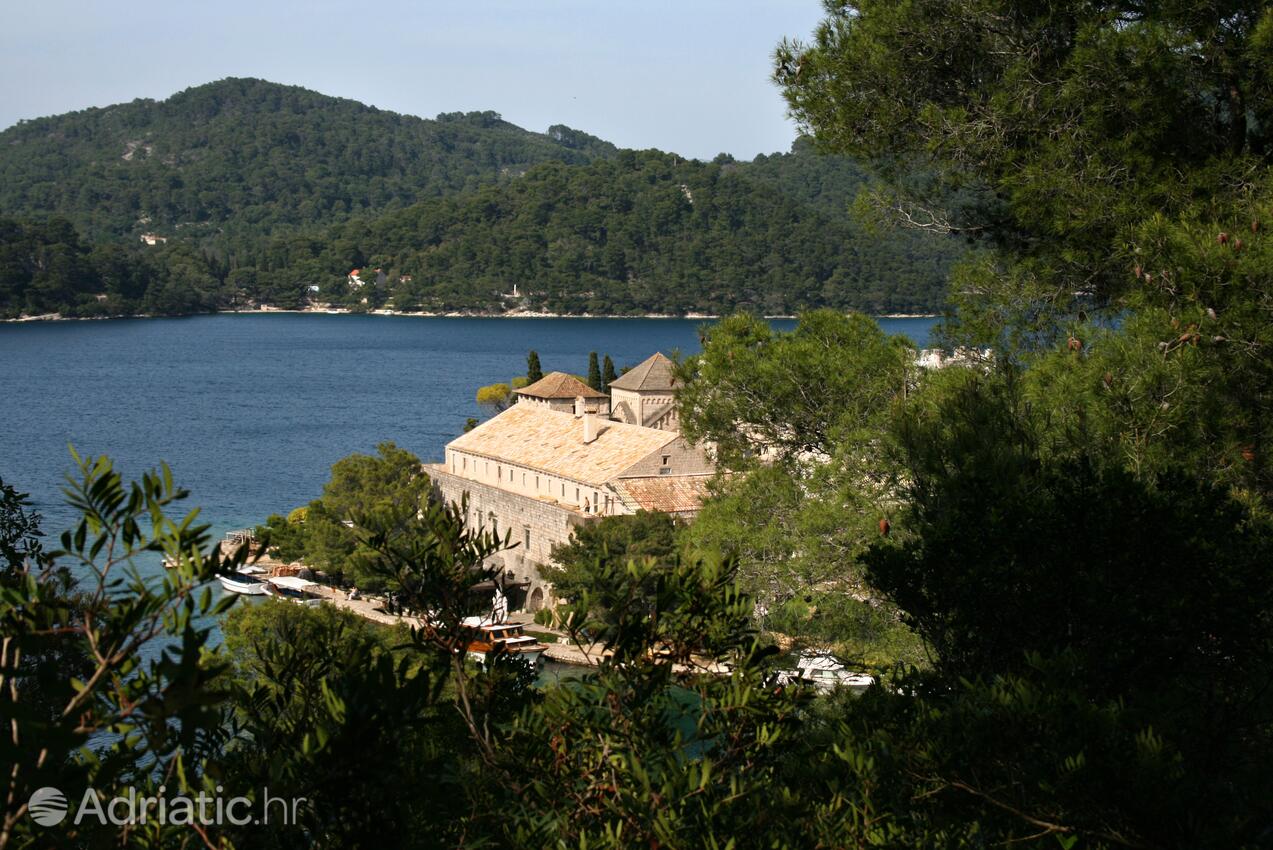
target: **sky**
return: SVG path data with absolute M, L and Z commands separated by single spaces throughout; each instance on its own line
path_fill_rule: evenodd
M 630 148 L 658 148 L 705 160 L 726 151 L 741 159 L 788 149 L 797 132 L 777 88 L 769 81 L 771 52 L 782 37 L 808 37 L 821 17 L 821 0 L 442 0 L 283 2 L 279 0 L 79 0 L 10 1 L 0 7 L 0 128 L 31 118 L 143 98 L 161 99 L 188 87 L 231 76 L 254 77 L 301 86 L 399 112 L 431 118 L 439 112 L 493 110 L 520 126 L 540 132 L 559 122 Z

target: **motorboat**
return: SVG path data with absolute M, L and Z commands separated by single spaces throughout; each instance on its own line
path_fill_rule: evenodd
M 251 574 L 245 570 L 241 571 L 218 575 L 218 579 L 223 588 L 228 592 L 243 595 L 265 595 L 267 591 L 267 582 L 257 575 Z
M 315 607 L 323 603 L 323 599 L 312 590 L 320 585 L 316 582 L 292 576 L 278 576 L 263 580 L 265 594 L 278 599 L 292 602 L 308 607 Z
M 468 655 L 484 665 L 492 656 L 501 655 L 521 659 L 534 667 L 539 666 L 547 646 L 532 636 L 525 634 L 523 625 L 508 623 L 496 623 L 478 618 L 468 618 L 461 623 L 467 633 L 468 641 L 464 647 Z
M 856 690 L 863 690 L 876 683 L 874 677 L 866 674 L 851 671 L 831 653 L 823 651 L 804 651 L 799 654 L 795 670 L 779 670 L 777 679 L 780 684 L 804 684 L 809 685 L 822 692 L 829 692 L 840 686 Z

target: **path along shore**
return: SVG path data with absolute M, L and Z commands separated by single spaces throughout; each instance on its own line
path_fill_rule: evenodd
M 554 640 L 546 641 L 545 657 L 558 662 L 580 666 L 594 666 L 602 662 L 600 651 L 590 652 L 570 642 L 565 633 L 552 628 L 533 624 L 533 616 L 525 612 L 516 612 L 509 615 L 508 622 L 529 627 L 538 634 L 552 636 Z M 384 611 L 379 600 L 361 599 L 350 599 L 345 591 L 323 585 L 312 589 L 330 604 L 376 622 L 392 626 L 402 624 L 412 627 L 420 627 L 423 623 L 421 618 L 389 614 Z
M 604 659 L 600 647 L 583 647 L 573 642 L 565 632 L 533 623 L 533 615 L 526 612 L 515 612 L 508 615 L 508 622 L 524 626 L 544 640 L 546 647 L 544 656 L 553 661 L 569 665 L 585 667 L 599 665 Z M 349 599 L 347 592 L 321 584 L 312 590 L 329 603 L 376 622 L 391 626 L 401 624 L 416 627 L 423 625 L 422 618 L 388 614 L 380 607 L 381 601 L 365 599 Z M 678 672 L 708 672 L 720 675 L 729 673 L 725 666 L 705 661 L 690 667 L 678 664 L 673 667 Z

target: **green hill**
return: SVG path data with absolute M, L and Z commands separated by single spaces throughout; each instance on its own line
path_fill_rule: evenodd
M 564 126 L 539 135 L 514 126 L 493 113 L 445 114 L 433 121 L 399 114 L 298 88 L 251 79 L 228 79 L 182 91 L 163 101 L 143 100 L 22 122 L 0 133 L 0 210 L 29 217 L 64 216 L 91 239 L 139 235 L 145 232 L 201 238 L 213 245 L 249 242 L 288 226 L 323 224 L 515 177 L 531 165 L 550 160 L 579 163 L 615 153 L 614 146 Z
M 318 238 L 277 239 L 257 259 L 257 268 L 241 270 L 245 281 L 275 301 L 317 283 L 323 300 L 377 306 L 391 299 L 396 308 L 497 310 L 511 307 L 569 313 L 726 312 L 741 308 L 778 315 L 817 305 L 881 312 L 935 309 L 940 306 L 946 270 L 959 245 L 906 234 L 871 235 L 858 230 L 838 204 L 812 202 L 782 190 L 781 181 L 750 177 L 748 168 L 692 161 L 664 153 L 624 151 L 614 158 L 579 166 L 547 164 L 529 170 L 523 178 L 453 197 L 429 201 L 370 220 L 354 220 Z M 386 282 L 380 287 L 348 287 L 345 274 L 352 268 L 380 268 Z M 806 172 L 829 167 L 809 152 L 787 155 L 791 169 Z M 508 299 L 516 284 L 521 298 Z
M 847 206 L 868 178 L 856 162 L 817 155 L 800 142 L 790 152 L 738 163 L 725 154 L 708 164 L 658 152 L 625 151 L 580 131 L 558 125 L 541 134 L 518 128 L 491 112 L 443 114 L 432 120 L 402 115 L 302 89 L 249 79 L 230 79 L 186 90 L 160 102 L 146 100 L 19 123 L 0 134 L 0 316 L 54 312 L 78 315 L 193 312 L 259 303 L 300 307 L 316 284 L 322 301 L 372 307 L 391 301 L 396 307 L 496 311 L 515 307 L 575 313 L 720 312 L 741 307 L 776 314 L 819 305 L 879 311 L 929 310 L 941 304 L 948 265 L 963 248 L 953 242 L 896 231 L 878 236 L 857 228 Z M 351 289 L 344 284 L 350 268 L 381 267 L 385 285 Z M 524 297 L 514 303 L 502 297 L 516 285 Z M 163 238 L 144 247 L 142 233 Z

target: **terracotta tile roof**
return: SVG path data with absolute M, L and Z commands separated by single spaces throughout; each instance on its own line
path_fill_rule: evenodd
M 610 383 L 611 387 L 627 390 L 642 391 L 673 390 L 678 386 L 673 374 L 674 363 L 660 352 L 656 353 Z
M 682 475 L 620 479 L 612 485 L 623 500 L 635 509 L 672 513 L 698 511 L 708 494 L 708 487 L 713 475 Z
M 590 444 L 583 443 L 583 420 L 570 413 L 557 411 L 539 405 L 517 404 L 449 443 L 448 448 L 534 469 L 594 486 L 602 486 L 643 459 L 680 438 L 676 433 L 629 425 L 594 417 L 598 437 Z
M 515 390 L 516 394 L 548 399 L 574 399 L 580 396 L 587 398 L 608 398 L 607 394 L 599 392 L 573 376 L 563 372 L 555 371 L 547 374 L 539 380 L 525 387 Z

